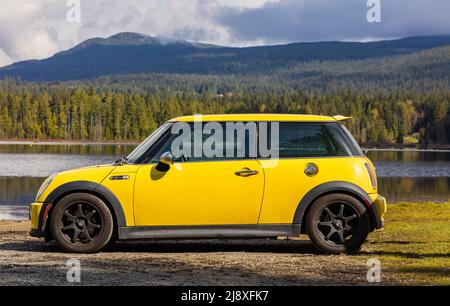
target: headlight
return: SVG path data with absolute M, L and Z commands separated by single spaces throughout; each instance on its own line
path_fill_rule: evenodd
M 40 197 L 44 192 L 53 180 L 55 176 L 56 175 L 51 175 L 53 176 L 48 177 L 42 184 L 37 193 L 35 201 L 38 201 Z

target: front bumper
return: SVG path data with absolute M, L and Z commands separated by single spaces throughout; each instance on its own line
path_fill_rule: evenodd
M 30 236 L 35 237 L 45 237 L 45 230 L 48 217 L 48 213 L 51 207 L 51 203 L 31 203 L 29 206 L 29 217 L 31 221 L 31 225 Z

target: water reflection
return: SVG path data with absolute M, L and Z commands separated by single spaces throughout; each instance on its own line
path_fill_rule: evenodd
M 405 177 L 397 178 L 399 177 L 387 177 L 378 179 L 379 193 L 386 197 L 390 203 L 395 202 L 402 202 L 415 201 L 420 202 L 424 201 L 443 202 L 447 202 L 450 198 L 450 177 L 435 177 L 431 178 L 423 177 L 412 177 L 414 178 Z
M 32 202 L 44 178 L 28 177 L 0 177 L 0 220 L 5 219 L 26 219 L 28 216 L 28 212 L 27 205 Z
M 55 173 L 71 169 L 94 165 L 105 164 L 112 164 L 118 157 L 128 155 L 135 147 L 135 145 L 100 145 L 96 144 L 82 145 L 48 145 L 0 144 L 0 177 L 18 176 L 19 177 L 25 176 L 36 177 L 47 177 Z
M 21 154 L 35 153 L 36 154 L 66 154 L 89 155 L 99 155 L 120 156 L 127 155 L 137 146 L 134 144 L 100 145 L 96 144 L 24 144 L 0 144 L 0 153 Z
M 445 177 L 450 176 L 450 152 L 433 152 L 411 151 L 371 151 L 368 155 L 376 167 L 378 177 Z
M 55 173 L 71 169 L 95 165 L 106 164 L 112 164 L 117 158 L 117 156 L 100 155 L 64 154 L 39 154 L 29 153 L 27 154 L 0 154 L 0 176 L 6 177 L 11 176 L 23 177 L 27 176 L 34 177 L 47 177 Z
M 406 150 L 402 151 L 390 151 L 372 150 L 367 154 L 370 159 L 375 162 L 383 162 L 387 161 L 390 162 L 413 163 L 426 161 L 439 162 L 450 162 L 450 151 L 410 151 Z

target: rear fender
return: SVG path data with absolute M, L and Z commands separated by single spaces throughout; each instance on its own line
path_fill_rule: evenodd
M 311 190 L 303 197 L 298 206 L 294 215 L 293 224 L 299 224 L 301 233 L 306 233 L 305 222 L 305 218 L 310 207 L 314 204 L 316 200 L 322 196 L 333 193 L 344 193 L 353 196 L 366 206 L 370 218 L 371 226 L 371 230 L 382 227 L 382 222 L 376 213 L 376 209 L 369 195 L 361 188 L 351 183 L 338 181 L 334 181 L 319 185 Z

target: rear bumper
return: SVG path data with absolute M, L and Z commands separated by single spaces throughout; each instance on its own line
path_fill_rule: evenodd
M 373 202 L 374 211 L 375 223 L 374 225 L 376 229 L 380 229 L 384 227 L 384 216 L 387 211 L 387 203 L 385 198 L 378 194 L 375 194 L 370 196 Z
M 30 236 L 35 237 L 45 237 L 45 231 L 48 215 L 49 210 L 52 204 L 49 203 L 31 203 L 29 206 L 29 216 L 31 221 L 31 225 Z

